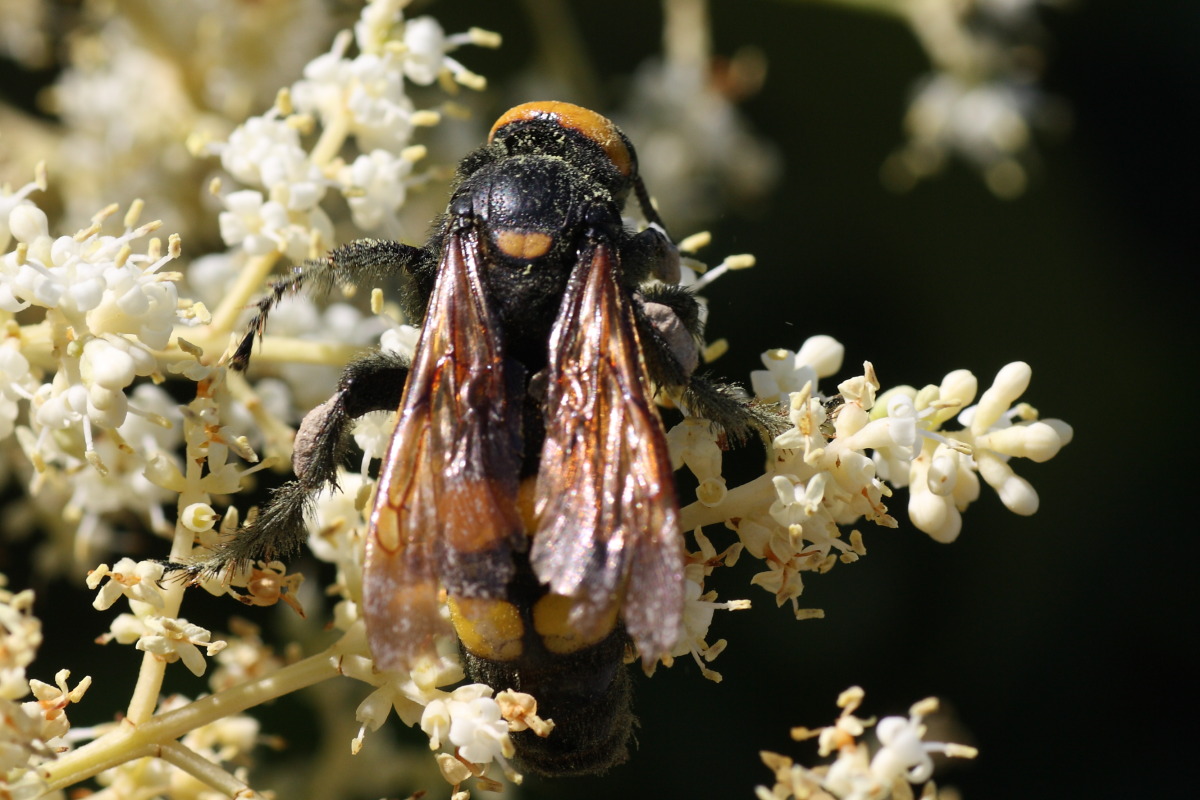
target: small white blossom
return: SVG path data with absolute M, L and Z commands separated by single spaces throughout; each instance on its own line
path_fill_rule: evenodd
M 378 53 L 362 52 L 353 58 L 346 58 L 345 52 L 349 43 L 347 37 L 339 37 L 330 53 L 310 63 L 305 69 L 305 79 L 294 86 L 292 94 L 297 110 L 318 116 L 325 126 L 346 126 L 347 134 L 356 138 L 360 150 L 367 153 L 377 148 L 399 153 L 409 142 L 415 125 L 416 108 L 405 92 L 402 58 L 390 49 Z
M 815 390 L 817 379 L 815 369 L 806 364 L 798 363 L 794 352 L 783 349 L 774 349 L 762 354 L 761 359 L 766 369 L 753 371 L 751 375 L 751 386 L 756 396 L 764 400 L 783 403 L 791 393 L 800 391 L 807 386 Z
M 0 440 L 4 440 L 12 434 L 19 410 L 18 401 L 32 399 L 32 394 L 38 384 L 30 373 L 30 363 L 19 351 L 15 342 L 0 342 Z
M 698 501 L 710 506 L 718 505 L 726 495 L 726 483 L 721 474 L 722 457 L 715 430 L 709 421 L 693 417 L 687 417 L 667 432 L 667 441 L 671 456 L 673 469 L 677 470 L 686 465 L 699 482 L 696 492 Z
M 793 763 L 791 759 L 772 753 L 763 753 L 763 760 L 775 773 L 776 784 L 772 790 L 759 786 L 756 795 L 763 800 L 785 800 L 791 798 L 823 797 L 844 800 L 885 800 L 898 792 L 904 783 L 924 784 L 932 776 L 933 766 L 929 753 L 942 753 L 955 757 L 974 758 L 977 754 L 974 748 L 955 744 L 921 741 L 925 733 L 924 717 L 937 709 L 937 700 L 930 698 L 913 705 L 909 719 L 898 717 L 883 718 L 876 726 L 880 747 L 872 758 L 869 746 L 860 740 L 874 721 L 857 717 L 855 713 L 865 695 L 860 687 L 852 687 L 840 695 L 837 703 L 843 710 L 833 725 L 813 730 L 802 728 L 793 729 L 792 738 L 799 740 L 818 738 L 820 757 L 837 754 L 833 763 L 812 770 Z M 912 796 L 910 792 L 900 796 Z
M 1035 410 L 1025 404 L 1013 405 L 1027 388 L 1032 370 L 1024 362 L 1014 362 L 1001 369 L 992 386 L 982 394 L 979 404 L 965 410 L 958 419 L 969 428 L 956 435 L 971 447 L 979 474 L 996 492 L 1007 508 L 1018 514 L 1028 515 L 1036 512 L 1039 502 L 1036 490 L 1023 478 L 1016 474 L 1008 462 L 1013 457 L 1024 457 L 1036 462 L 1043 462 L 1053 457 L 1073 436 L 1072 427 L 1060 420 L 1039 421 Z
M 430 85 L 435 81 L 442 70 L 446 68 L 446 53 L 450 48 L 442 26 L 433 17 L 423 16 L 407 21 L 404 30 L 404 43 L 407 49 L 404 61 L 404 73 L 408 79 L 419 85 Z
M 89 332 L 93 335 L 136 335 L 145 346 L 156 349 L 165 347 L 177 317 L 177 293 L 174 283 L 159 276 L 157 271 L 175 256 L 155 257 L 131 253 L 128 246 L 157 226 L 150 225 L 115 236 L 102 236 L 93 230 L 85 236 L 49 238 L 45 214 L 32 205 L 15 208 L 10 218 L 14 237 L 29 247 L 22 263 L 11 253 L 0 260 L 0 307 L 14 312 L 33 304 L 60 311 L 79 337 Z
M 67 681 L 71 674 L 68 670 L 62 669 L 55 676 L 56 685 L 50 685 L 38 680 L 30 680 L 29 689 L 34 696 L 34 700 L 23 704 L 23 709 L 31 718 L 40 718 L 42 727 L 38 738 L 46 742 L 64 736 L 71 727 L 64 712 L 70 703 L 79 703 L 93 681 L 89 676 L 79 681 L 74 689 L 69 688 Z
M 291 171 L 287 165 L 303 164 L 307 159 L 307 154 L 301 146 L 299 132 L 284 120 L 271 115 L 251 117 L 231 133 L 227 142 L 213 146 L 219 151 L 222 167 L 241 183 L 270 190 L 275 180 Z
M 128 599 L 132 610 L 140 616 L 149 615 L 164 608 L 164 596 L 161 582 L 165 570 L 161 563 L 150 561 L 135 562 L 129 558 L 122 558 L 111 570 L 106 563 L 89 572 L 86 583 L 89 589 L 95 590 L 100 587 L 92 606 L 98 610 L 109 609 L 122 595 Z
M 708 668 L 707 664 L 723 652 L 727 643 L 722 639 L 709 646 L 707 637 L 716 610 L 742 610 L 750 607 L 749 601 L 741 600 L 716 602 L 716 592 L 703 593 L 703 586 L 699 577 L 700 573 L 689 564 L 687 579 L 685 583 L 685 605 L 675 646 L 670 653 L 673 658 L 690 654 L 706 678 L 718 683 L 723 679 L 720 674 Z
M 166 617 L 150 617 L 145 620 L 145 631 L 136 642 L 136 648 L 152 654 L 169 664 L 180 659 L 194 675 L 201 676 L 205 673 L 206 663 L 198 648 L 203 647 L 210 657 L 225 648 L 225 641 L 210 641 L 211 633 L 203 627 L 190 623 L 186 619 Z
M 976 754 L 975 748 L 949 743 L 922 741 L 926 731 L 923 718 L 938 709 L 938 703 L 934 697 L 913 705 L 908 718 L 898 717 L 885 717 L 878 722 L 875 730 L 881 746 L 870 761 L 870 771 L 880 785 L 889 786 L 897 778 L 902 777 L 910 783 L 916 784 L 923 783 L 931 778 L 934 766 L 930 753 L 943 753 L 954 756 L 973 758 Z
M 422 658 L 408 673 L 376 671 L 370 659 L 363 657 L 350 657 L 342 660 L 341 671 L 349 677 L 369 683 L 377 688 L 362 701 L 356 711 L 356 719 L 363 724 L 351 745 L 355 753 L 361 748 L 366 732 L 378 730 L 393 710 L 405 725 L 415 725 L 419 723 L 426 707 L 433 701 L 448 695 L 438 687 L 454 684 L 463 679 L 464 675 L 459 658 L 457 641 L 449 637 L 438 637 L 435 641 L 436 657 Z
M 470 684 L 456 689 L 444 699 L 435 700 L 426 707 L 421 719 L 421 728 L 430 738 L 431 749 L 439 749 L 446 741 L 456 747 L 461 757 L 475 764 L 485 764 L 495 760 L 503 762 L 514 754 L 514 747 L 508 735 L 508 722 L 502 718 L 499 705 L 492 697 L 492 688 L 482 684 Z
M 0 699 L 17 700 L 27 693 L 28 687 L 25 677 L 25 668 L 31 664 L 42 641 L 41 621 L 33 615 L 34 592 L 27 589 L 15 594 L 4 588 L 7 583 L 6 577 L 0 573 Z
M 347 189 L 347 199 L 356 225 L 365 230 L 373 230 L 394 217 L 398 209 L 404 204 L 413 164 L 412 160 L 382 149 L 376 149 L 367 154 L 361 154 L 350 164 L 342 168 L 338 177 L 339 183 Z
M 390 327 L 384 331 L 380 338 L 380 349 L 386 352 L 401 355 L 411 359 L 415 353 L 415 348 L 419 335 L 419 329 L 414 326 L 406 324 L 401 324 Z
M 766 370 L 751 371 L 751 386 L 756 396 L 769 401 L 779 401 L 786 406 L 789 393 L 800 391 L 810 383 L 815 394 L 818 379 L 835 375 L 841 368 L 845 348 L 830 336 L 813 336 L 805 341 L 798 352 L 782 349 L 771 350 L 762 354 L 761 358 Z
M 287 249 L 289 220 L 287 211 L 281 203 L 265 202 L 262 193 L 254 190 L 244 190 L 227 194 L 223 199 L 226 210 L 220 213 L 218 219 L 221 236 L 224 242 L 231 247 L 239 245 L 250 255 L 259 255 Z
M 368 461 L 383 458 L 396 426 L 396 412 L 384 410 L 362 415 L 355 423 L 352 433 L 356 445 L 363 450 L 364 470 Z

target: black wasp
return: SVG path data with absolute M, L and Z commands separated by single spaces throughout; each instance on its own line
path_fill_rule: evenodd
M 587 109 L 561 102 L 537 102 L 511 108 L 492 127 L 487 143 L 460 162 L 449 206 L 424 247 L 368 239 L 339 248 L 273 287 L 231 363 L 243 369 L 273 304 L 306 282 L 368 284 L 402 272 L 408 277 L 407 312 L 424 320 L 412 364 L 378 352 L 349 364 L 333 397 L 306 418 L 296 442 L 296 479 L 278 490 L 260 516 L 219 554 L 219 564 L 289 554 L 302 540 L 313 493 L 334 482 L 352 418 L 399 404 L 398 420 L 380 475 L 366 546 L 363 603 L 370 647 L 379 670 L 402 670 L 431 648 L 443 625 L 438 590 L 445 589 L 469 677 L 496 688 L 530 692 L 556 727 L 544 740 L 528 732 L 514 734 L 519 768 L 544 775 L 596 773 L 625 760 L 633 723 L 624 657 L 631 642 L 646 667 L 671 652 L 682 624 L 685 556 L 674 479 L 662 424 L 653 403 L 651 381 L 671 392 L 688 412 L 712 420 L 737 440 L 772 423 L 733 389 L 695 375 L 701 324 L 696 301 L 678 282 L 679 254 L 649 201 L 630 141 L 611 121 Z M 650 226 L 637 234 L 625 229 L 620 212 L 632 190 Z

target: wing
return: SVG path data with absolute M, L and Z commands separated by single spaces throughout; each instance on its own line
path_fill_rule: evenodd
M 537 529 L 530 556 L 535 575 L 555 593 L 573 598 L 570 623 L 587 638 L 595 637 L 620 609 L 626 627 L 647 665 L 670 651 L 676 641 L 684 600 L 684 554 L 673 475 L 661 420 L 654 409 L 629 297 L 619 287 L 616 258 L 610 246 L 601 242 L 583 252 L 571 278 L 551 338 L 545 414 L 546 432 L 536 490 Z
M 501 335 L 482 283 L 478 233 L 470 229 L 448 234 L 411 370 L 399 408 L 397 424 L 382 468 L 367 537 L 363 594 L 368 640 L 378 669 L 392 670 L 410 667 L 417 656 L 432 652 L 432 636 L 447 629 L 438 612 L 438 581 L 453 594 L 465 597 L 502 597 L 513 572 L 511 552 L 525 541 L 515 501 L 519 479 L 523 378 L 518 367 L 505 364 Z

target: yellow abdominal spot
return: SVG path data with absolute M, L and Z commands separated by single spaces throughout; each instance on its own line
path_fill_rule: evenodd
M 617 619 L 617 605 L 614 603 L 608 615 L 591 635 L 582 634 L 568 622 L 573 602 L 571 597 L 555 594 L 547 594 L 538 600 L 533 607 L 533 618 L 534 628 L 541 638 L 547 650 L 556 654 L 569 654 L 598 643 L 610 634 L 615 627 Z
M 451 597 L 448 602 L 452 624 L 462 644 L 467 651 L 481 658 L 498 661 L 508 661 L 519 657 L 523 649 L 522 640 L 524 628 L 519 612 L 513 604 L 503 600 Z

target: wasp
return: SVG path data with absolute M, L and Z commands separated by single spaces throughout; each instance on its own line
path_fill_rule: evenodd
M 647 668 L 671 652 L 683 624 L 685 551 L 672 466 L 652 387 L 670 392 L 685 411 L 709 419 L 737 440 L 772 423 L 736 389 L 696 374 L 702 322 L 696 298 L 679 286 L 680 258 L 639 177 L 635 149 L 622 131 L 600 114 L 563 102 L 536 102 L 514 107 L 496 121 L 485 144 L 458 166 L 450 202 L 424 247 L 368 239 L 343 246 L 274 285 L 230 362 L 244 369 L 271 308 L 281 297 L 305 284 L 363 283 L 401 274 L 407 277 L 406 312 L 423 322 L 412 363 L 379 352 L 349 364 L 333 397 L 306 417 L 298 433 L 293 464 L 297 475 L 218 556 L 226 562 L 287 555 L 299 545 L 315 491 L 334 483 L 350 421 L 372 410 L 399 408 L 369 519 L 363 582 L 363 612 L 373 661 L 380 670 L 403 670 L 432 649 L 435 636 L 447 632 L 440 598 L 445 596 L 469 677 L 495 687 L 530 692 L 557 727 L 543 740 L 528 732 L 514 734 L 519 768 L 548 776 L 596 773 L 625 760 L 633 727 L 626 653 L 635 651 Z M 621 213 L 632 194 L 649 225 L 638 233 L 626 228 Z

